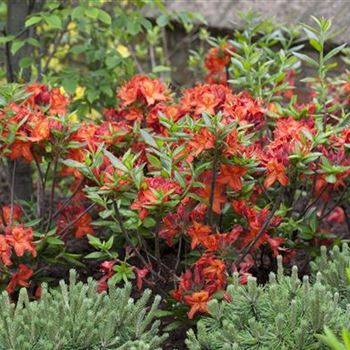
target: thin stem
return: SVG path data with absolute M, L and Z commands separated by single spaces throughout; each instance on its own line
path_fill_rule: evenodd
M 17 163 L 15 159 L 13 162 L 13 163 L 11 179 L 10 198 L 10 212 L 9 225 L 11 228 L 13 221 L 14 204 L 15 190 L 15 185 L 16 169 L 16 165 Z
M 153 71 L 153 70 L 156 66 L 155 56 L 154 47 L 153 45 L 150 45 L 149 49 L 150 59 L 152 71 Z
M 275 213 L 279 206 L 282 200 L 280 195 L 279 198 L 276 200 L 274 205 L 269 215 L 266 219 L 260 230 L 252 241 L 241 250 L 239 254 L 239 258 L 237 262 L 236 261 L 236 266 L 238 266 L 249 253 L 251 249 L 261 237 L 264 233 L 268 227 L 275 214 Z
M 215 229 L 213 221 L 213 211 L 215 188 L 218 166 L 219 158 L 218 156 L 217 145 L 214 152 L 214 157 L 212 167 L 212 175 L 210 189 L 209 207 L 208 214 L 208 222 L 211 227 L 213 232 L 214 232 Z
M 65 238 L 69 231 L 68 230 L 76 223 L 87 213 L 93 208 L 96 206 L 96 203 L 93 203 L 88 207 L 72 221 L 61 231 L 59 233 L 63 239 L 64 238 Z
M 177 254 L 177 258 L 176 263 L 174 269 L 176 274 L 177 269 L 178 269 L 181 257 L 182 243 L 182 234 L 179 239 L 178 250 Z
M 66 31 L 69 21 L 66 21 L 66 22 L 63 27 L 56 35 L 55 40 L 54 38 L 53 48 L 48 57 L 42 72 L 43 77 L 47 72 L 49 67 L 49 65 L 56 52 L 63 37 L 66 32 Z
M 145 259 L 139 252 L 134 245 L 129 235 L 127 230 L 126 230 L 117 204 L 115 202 L 114 204 L 114 208 L 116 216 L 118 222 L 123 235 L 127 243 L 132 247 L 134 251 L 137 256 L 145 266 L 147 265 L 147 261 Z
M 159 238 L 160 220 L 161 222 L 160 217 L 158 217 L 156 222 L 155 233 L 155 256 L 157 260 L 158 265 L 160 268 L 160 242 Z
M 133 250 L 144 266 L 147 266 L 147 262 L 143 256 L 140 253 L 133 243 L 130 237 L 128 232 L 125 228 L 122 217 L 119 210 L 117 203 L 113 204 L 117 222 L 118 222 L 123 235 L 125 239 L 129 246 L 133 248 Z M 164 278 L 157 273 L 152 269 L 150 267 L 149 271 L 158 278 L 162 279 L 164 282 Z
M 52 178 L 52 182 L 50 198 L 49 203 L 49 212 L 48 221 L 46 229 L 46 233 L 48 231 L 51 225 L 52 221 L 53 208 L 54 202 L 54 198 L 56 182 L 57 178 L 56 175 L 58 164 L 58 157 L 57 155 L 54 161 L 53 173 Z
M 70 196 L 64 203 L 61 207 L 61 208 L 56 211 L 52 216 L 52 219 L 54 219 L 68 206 L 80 189 L 85 179 L 83 177 L 78 184 L 75 189 Z
M 42 213 L 42 209 L 44 205 L 44 201 L 45 197 L 44 192 L 44 176 L 40 167 L 40 165 L 36 157 L 34 157 L 35 164 L 38 171 L 39 183 L 37 189 L 37 213 L 38 217 L 41 217 Z
M 326 212 L 322 214 L 319 220 L 321 220 L 325 218 L 338 206 L 339 206 L 340 203 L 343 199 L 345 195 L 346 191 L 347 188 L 345 186 L 344 190 L 339 197 L 335 204 Z M 326 210 L 326 205 L 325 208 Z
M 132 57 L 134 62 L 135 62 L 136 66 L 137 69 L 139 74 L 144 74 L 144 71 L 141 64 L 140 63 L 135 53 L 133 48 L 130 46 L 128 46 L 128 49 Z
M 323 193 L 328 189 L 329 185 L 328 183 L 320 192 L 316 199 L 310 203 L 310 204 L 305 207 L 299 217 L 300 218 L 304 216 L 308 210 L 310 208 L 317 203 L 320 199 Z

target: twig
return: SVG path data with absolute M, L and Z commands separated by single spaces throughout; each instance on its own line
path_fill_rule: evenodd
M 154 46 L 152 45 L 150 45 L 149 49 L 150 59 L 152 71 L 153 71 L 156 65 L 155 57 Z
M 155 256 L 157 260 L 158 267 L 160 268 L 160 245 L 159 236 L 160 222 L 160 218 L 159 215 L 156 222 L 155 233 Z
M 144 71 L 141 64 L 140 63 L 132 47 L 131 46 L 127 46 L 130 53 L 133 59 L 133 60 L 135 63 L 139 74 L 144 74 Z
M 11 228 L 13 221 L 14 204 L 15 188 L 15 183 L 16 169 L 16 165 L 17 163 L 15 159 L 13 162 L 11 181 L 10 196 L 10 212 L 9 225 Z
M 317 198 L 304 208 L 302 212 L 299 217 L 300 218 L 305 215 L 309 208 L 310 208 L 319 201 L 323 193 L 328 189 L 329 185 L 328 183 L 321 191 L 317 197 Z
M 83 183 L 85 179 L 83 177 L 78 184 L 75 189 L 70 196 L 64 203 L 61 208 L 56 211 L 52 216 L 52 219 L 55 219 L 69 204 L 78 192 L 80 190 L 81 186 Z
M 53 209 L 54 201 L 54 197 L 56 181 L 56 175 L 58 163 L 58 156 L 55 157 L 54 163 L 52 179 L 52 184 L 50 197 L 49 204 L 49 214 L 48 221 L 46 229 L 46 233 L 48 231 L 51 225 L 52 219 Z
M 280 195 L 280 197 L 275 201 L 275 203 L 269 215 L 262 226 L 260 230 L 252 241 L 241 250 L 239 254 L 240 257 L 236 263 L 236 266 L 238 266 L 249 253 L 251 249 L 261 237 L 264 233 L 265 232 L 274 216 L 274 215 L 280 204 L 282 200 Z
M 39 177 L 39 184 L 37 188 L 37 213 L 39 217 L 42 215 L 42 210 L 44 203 L 45 196 L 44 191 L 44 175 L 41 170 L 40 165 L 36 157 L 34 157 L 35 164 L 38 171 Z
M 214 157 L 212 167 L 212 174 L 210 190 L 209 206 L 208 215 L 208 219 L 209 225 L 210 225 L 213 232 L 214 232 L 213 215 L 214 196 L 215 192 L 215 187 L 217 174 L 218 160 L 218 153 L 216 148 L 214 152 Z
M 55 54 L 60 43 L 66 31 L 69 21 L 66 21 L 66 22 L 62 29 L 58 32 L 56 36 L 53 44 L 53 48 L 48 57 L 44 67 L 42 71 L 42 75 L 44 75 L 47 73 L 49 66 L 50 63 Z
M 344 197 L 347 188 L 345 187 L 343 192 L 342 193 L 339 197 L 335 204 L 326 212 L 323 214 L 321 216 L 319 220 L 321 220 L 327 217 L 340 203 Z
M 96 206 L 96 203 L 93 203 L 88 207 L 72 221 L 61 231 L 59 233 L 63 239 L 67 234 L 69 229 L 76 223 L 88 212 L 94 207 Z
M 176 263 L 174 268 L 175 272 L 175 274 L 177 270 L 179 265 L 181 256 L 182 244 L 182 234 L 179 239 L 179 243 L 178 247 L 177 258 Z

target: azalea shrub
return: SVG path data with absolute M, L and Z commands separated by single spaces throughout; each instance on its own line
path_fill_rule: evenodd
M 331 78 L 332 58 L 342 50 L 342 46 L 325 53 L 325 43 L 332 34 L 330 20 L 315 20 L 315 27 L 303 27 L 319 56 L 318 60 L 300 53 L 299 37 L 290 31 L 286 33 L 268 25 L 235 34 L 235 40 L 217 40 L 204 58 L 207 81 L 177 92 L 161 80 L 145 75 L 135 75 L 116 91 L 114 107 L 105 108 L 100 118 L 78 118 L 70 106 L 72 100 L 62 89 L 34 82 L 25 86 L 11 85 L 2 88 L 0 119 L 0 148 L 4 162 L 13 162 L 9 179 L 9 196 L 1 211 L 0 255 L 1 263 L 1 286 L 14 296 L 20 286 L 28 287 L 34 297 L 40 297 L 42 281 L 51 281 L 63 265 L 75 266 L 98 279 L 98 291 L 105 291 L 109 285 L 133 281 L 138 289 L 144 287 L 173 286 L 167 301 L 176 317 L 193 319 L 198 313 L 206 313 L 209 300 L 226 298 L 225 290 L 235 272 L 243 285 L 253 274 L 262 283 L 276 267 L 276 255 L 282 255 L 285 265 L 295 260 L 299 253 L 316 254 L 320 245 L 339 241 L 339 226 L 345 230 L 349 168 L 348 77 Z M 17 200 L 13 187 L 17 162 L 30 162 L 34 169 L 35 192 L 30 203 Z M 315 76 L 304 79 L 308 93 L 302 96 L 294 85 L 302 63 L 315 67 Z M 282 45 L 277 60 L 270 62 L 277 45 Z

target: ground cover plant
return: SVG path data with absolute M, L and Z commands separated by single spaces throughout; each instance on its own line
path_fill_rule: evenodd
M 275 347 L 281 349 L 327 349 L 323 343 L 328 345 L 335 344 L 335 336 L 328 327 L 338 331 L 349 326 L 349 295 L 342 292 L 343 287 L 334 282 L 336 278 L 344 281 L 343 286 L 348 288 L 350 284 L 347 274 L 349 267 L 349 247 L 345 244 L 341 252 L 337 246 L 331 253 L 331 259 L 324 248 L 322 259 L 318 259 L 310 280 L 306 275 L 301 281 L 295 265 L 290 276 L 286 276 L 283 271 L 282 261 L 280 258 L 277 274 L 271 273 L 269 281 L 265 286 L 258 286 L 255 278 L 250 278 L 247 285 L 240 285 L 237 273 L 235 279 L 227 289 L 226 300 L 220 303 L 216 300 L 210 301 L 208 305 L 209 312 L 211 317 L 204 318 L 197 323 L 197 337 L 191 329 L 188 334 L 187 344 L 189 349 L 270 349 Z M 347 331 L 343 330 L 343 338 L 346 342 Z M 324 327 L 327 335 L 320 335 Z
M 25 84 L 13 83 L 0 87 L 0 149 L 3 168 L 7 170 L 8 193 L 2 200 L 0 233 L 1 287 L 16 301 L 21 287 L 27 287 L 30 299 L 40 299 L 44 282 L 56 287 L 58 279 L 67 278 L 69 269 L 75 266 L 84 282 L 89 276 L 98 281 L 98 292 L 108 291 L 109 287 L 132 282 L 136 297 L 147 286 L 163 296 L 162 309 L 157 314 L 166 320 L 168 330 L 191 327 L 205 314 L 215 315 L 209 306 L 233 300 L 230 307 L 237 308 L 239 295 L 264 289 L 266 305 L 276 292 L 273 282 L 265 289 L 247 280 L 254 275 L 259 285 L 268 282 L 270 273 L 277 270 L 277 255 L 286 266 L 296 263 L 302 276 L 309 271 L 309 261 L 319 254 L 321 244 L 338 244 L 349 232 L 348 210 L 349 140 L 349 80 L 346 72 L 340 76 L 331 75 L 336 56 L 346 52 L 343 45 L 331 49 L 326 45 L 334 35 L 330 20 L 313 18 L 313 25 L 287 29 L 247 13 L 243 30 L 235 32 L 233 38 L 213 38 L 202 28 L 197 36 L 211 46 L 207 52 L 192 50 L 188 65 L 202 81 L 189 88 L 180 88 L 163 77 L 167 66 L 155 64 L 164 62 L 165 47 L 158 51 L 160 32 L 175 18 L 181 18 L 185 26 L 192 26 L 190 14 L 162 14 L 153 24 L 133 8 L 117 8 L 117 19 L 110 16 L 107 7 L 89 7 L 82 2 L 69 8 L 53 5 L 32 14 L 26 21 L 26 26 L 41 31 L 47 25 L 52 27 L 44 43 L 57 37 L 65 42 L 67 51 L 62 57 L 53 50 L 53 55 L 63 67 L 64 74 L 54 70 L 44 76 L 37 67 L 30 66 L 33 80 Z M 297 305 L 304 303 L 312 309 L 318 295 L 347 294 L 348 282 L 342 279 L 330 290 L 335 273 L 324 273 L 328 283 L 315 283 L 309 288 L 306 281 L 301 289 L 295 270 L 292 276 L 283 278 L 276 285 L 293 283 L 299 292 L 287 288 L 286 304 L 294 292 Z M 328 313 L 331 307 L 337 308 L 334 296 L 324 313 L 332 319 L 314 326 L 314 319 L 306 317 L 305 329 L 322 333 L 324 324 L 337 332 L 347 322 L 341 305 L 338 313 Z M 143 52 L 139 34 L 147 32 L 151 64 L 148 70 L 140 63 L 137 51 Z M 19 195 L 17 184 L 28 164 L 33 171 L 24 173 L 32 189 L 26 199 Z M 14 57 L 27 42 L 7 35 L 4 41 Z M 281 321 L 272 312 L 261 327 L 277 334 Z M 312 343 L 318 339 L 312 336 L 299 342 L 300 349 Z M 303 45 L 310 45 L 315 51 L 312 57 L 301 52 Z M 313 67 L 312 76 L 301 78 L 304 66 Z M 82 58 L 87 65 L 71 67 L 69 61 Z M 65 32 L 70 23 L 74 24 L 75 41 Z M 306 311 L 290 305 L 291 318 Z M 138 28 L 130 28 L 128 17 L 137 18 Z M 90 76 L 76 74 L 76 69 L 95 72 Z M 293 339 L 282 344 L 287 349 L 296 346 Z M 84 43 L 86 32 L 97 41 Z M 120 23 L 124 23 L 126 32 L 117 30 Z M 29 68 L 22 59 L 22 72 Z M 330 264 L 324 257 L 324 268 Z
M 35 349 L 40 350 L 59 349 L 94 349 L 98 350 L 107 349 L 123 350 L 130 349 L 136 350 L 159 349 L 167 335 L 159 335 L 159 322 L 154 319 L 160 300 L 158 295 L 148 310 L 148 304 L 151 294 L 150 290 L 145 291 L 141 298 L 135 302 L 130 298 L 131 290 L 130 283 L 121 290 L 111 283 L 108 295 L 96 293 L 97 283 L 90 279 L 86 285 L 76 281 L 76 273 L 73 269 L 70 273 L 69 285 L 61 281 L 58 290 L 49 290 L 44 286 L 41 297 L 36 301 L 30 302 L 27 291 L 22 289 L 16 306 L 10 301 L 7 293 L 3 293 L 1 297 L 1 310 L 0 321 L 1 325 L 0 346 L 4 349 Z

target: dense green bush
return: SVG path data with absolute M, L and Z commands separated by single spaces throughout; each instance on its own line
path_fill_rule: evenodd
M 22 288 L 17 305 L 11 302 L 5 291 L 0 298 L 0 343 L 1 349 L 12 350 L 95 350 L 109 349 L 128 350 L 149 350 L 161 349 L 160 345 L 167 335 L 158 335 L 159 321 L 153 321 L 161 298 L 157 296 L 148 310 L 147 305 L 151 293 L 148 289 L 136 303 L 130 298 L 131 286 L 127 285 L 122 290 L 110 285 L 109 293 L 96 293 L 97 284 L 90 279 L 87 284 L 76 283 L 76 273 L 71 271 L 69 285 L 61 281 L 58 289 L 48 289 L 44 286 L 42 292 L 42 296 L 39 300 L 30 302 L 26 290 Z
M 340 294 L 342 303 L 347 304 L 350 300 L 350 249 L 348 244 L 343 244 L 342 249 L 336 246 L 328 253 L 326 247 L 321 247 L 321 255 L 313 261 L 311 263 L 311 268 L 314 276 L 319 270 L 322 274 L 322 282 L 330 286 L 332 292 L 337 292 Z
M 227 289 L 226 299 L 232 300 L 232 302 L 219 302 L 213 299 L 208 305 L 210 316 L 199 321 L 196 336 L 192 330 L 188 333 L 187 345 L 190 350 L 208 349 L 212 350 L 247 349 L 288 349 L 292 350 L 319 349 L 325 348 L 315 335 L 323 332 L 323 328 L 327 326 L 337 332 L 342 328 L 348 325 L 350 321 L 349 299 L 347 291 L 346 273 L 350 262 L 350 248 L 344 244 L 342 251 L 337 247 L 332 250 L 328 260 L 326 250 L 322 249 L 322 256 L 316 260 L 312 267 L 313 271 L 312 284 L 306 275 L 301 282 L 298 276 L 297 268 L 293 267 L 291 276 L 284 275 L 281 261 L 279 257 L 277 276 L 271 272 L 269 283 L 264 286 L 258 286 L 254 278 L 250 278 L 247 285 L 239 285 L 238 276 L 234 276 L 234 281 Z M 335 288 L 339 283 L 339 291 Z

